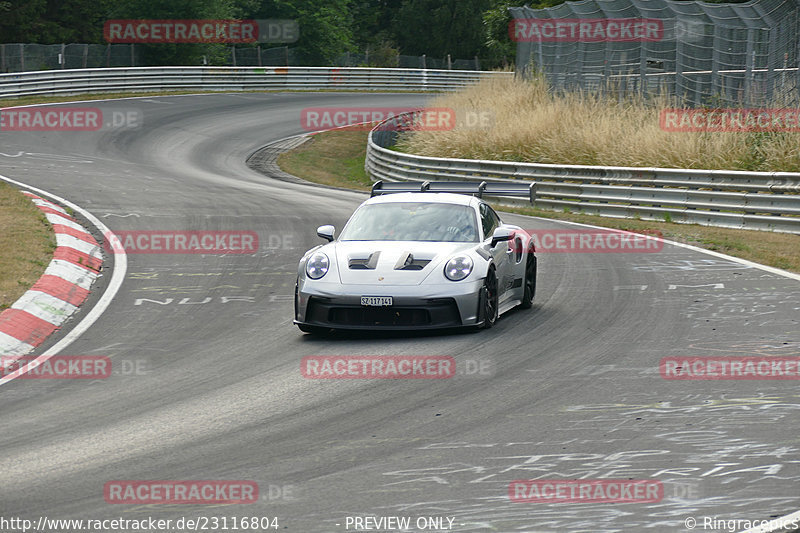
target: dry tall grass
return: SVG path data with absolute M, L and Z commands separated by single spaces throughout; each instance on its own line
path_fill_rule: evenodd
M 556 95 L 541 78 L 526 82 L 505 78 L 485 80 L 460 92 L 439 96 L 430 103 L 430 107 L 448 107 L 456 110 L 458 117 L 467 112 L 487 112 L 494 117 L 494 125 L 485 128 L 460 125 L 449 131 L 421 131 L 403 134 L 398 143 L 399 150 L 429 156 L 534 162 L 540 163 L 765 171 L 800 171 L 800 133 L 772 132 L 667 132 L 660 129 L 659 114 L 664 107 L 674 107 L 667 98 L 653 99 L 629 98 L 620 102 L 613 98 L 583 92 Z

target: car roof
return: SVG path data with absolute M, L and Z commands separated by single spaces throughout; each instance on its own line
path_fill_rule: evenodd
M 363 205 L 383 203 L 407 202 L 430 203 L 439 203 L 454 204 L 468 206 L 476 206 L 482 201 L 473 196 L 464 194 L 429 192 L 409 192 L 407 193 L 397 193 L 385 194 L 373 197 L 363 203 Z

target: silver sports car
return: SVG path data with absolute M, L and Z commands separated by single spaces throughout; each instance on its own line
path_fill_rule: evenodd
M 516 306 L 530 309 L 535 294 L 537 265 L 532 239 L 521 228 L 503 223 L 494 210 L 482 199 L 483 195 L 532 195 L 530 185 L 485 184 L 453 182 L 397 183 L 376 182 L 371 198 L 359 206 L 336 239 L 334 226 L 319 226 L 316 234 L 330 242 L 308 250 L 300 260 L 295 291 L 295 324 L 304 332 L 318 333 L 336 329 L 426 329 L 464 327 L 490 328 L 499 315 Z

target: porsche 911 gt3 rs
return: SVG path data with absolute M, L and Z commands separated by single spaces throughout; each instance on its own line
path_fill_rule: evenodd
M 436 183 L 378 183 L 373 188 L 373 196 L 358 207 L 337 238 L 333 225 L 319 226 L 317 234 L 329 242 L 306 251 L 299 263 L 295 297 L 295 324 L 304 332 L 321 332 L 334 329 L 407 329 L 412 330 L 465 327 L 490 328 L 501 314 L 514 307 L 531 308 L 535 292 L 537 264 L 532 239 L 520 227 L 504 224 L 490 205 L 483 200 L 482 195 L 531 195 L 530 186 L 442 182 Z

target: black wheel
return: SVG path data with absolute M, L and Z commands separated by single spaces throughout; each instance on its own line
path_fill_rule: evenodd
M 481 312 L 483 319 L 481 329 L 489 329 L 496 323 L 498 316 L 498 299 L 497 282 L 494 268 L 491 268 L 487 274 L 481 294 L 481 303 L 482 307 Z
M 536 289 L 537 261 L 532 251 L 529 251 L 526 262 L 524 284 L 524 293 L 520 307 L 524 309 L 528 309 L 532 307 Z

